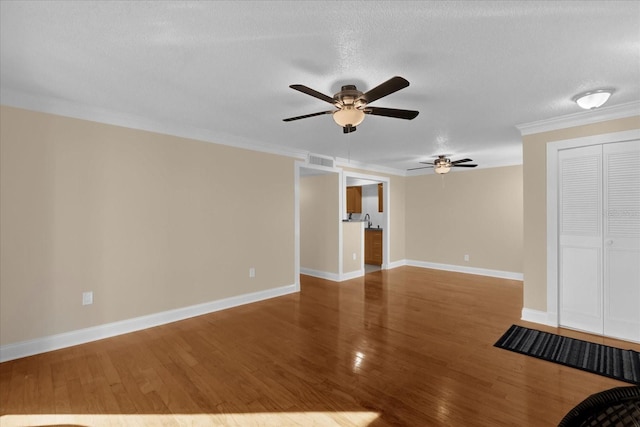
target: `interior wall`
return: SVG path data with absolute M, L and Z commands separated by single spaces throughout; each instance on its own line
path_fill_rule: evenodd
M 429 174 L 407 177 L 406 182 L 406 255 L 408 260 L 486 269 L 522 274 L 523 232 L 523 219 L 522 166 L 505 167 L 452 172 L 446 175 Z M 469 254 L 469 262 L 464 260 L 464 254 Z
M 325 273 L 339 274 L 339 228 L 341 220 L 339 209 L 339 173 L 329 173 L 320 175 L 300 176 L 300 264 L 301 270 L 307 269 Z
M 364 238 L 363 223 L 359 222 L 342 222 L 343 234 L 343 273 L 347 273 L 358 272 L 362 270 L 364 256 L 362 247 Z
M 548 143 L 563 140 L 630 130 L 635 129 L 640 129 L 640 116 L 606 121 L 580 126 L 523 136 L 523 176 L 524 198 L 524 251 L 523 258 L 524 286 L 524 308 L 543 312 L 547 310 L 547 230 L 546 217 L 547 213 L 546 194 L 546 147 Z
M 384 199 L 384 209 L 390 209 L 387 213 L 389 216 L 390 228 L 388 236 L 390 246 L 389 253 L 390 251 L 388 263 L 393 265 L 393 263 L 403 263 L 406 259 L 406 214 L 407 208 L 406 203 L 407 199 L 406 194 L 406 178 L 393 176 L 390 177 L 388 202 Z
M 0 112 L 0 344 L 5 345 L 239 295 L 294 284 L 294 159 L 181 138 L 2 106 Z M 94 291 L 94 304 L 81 305 L 83 291 Z M 255 268 L 256 278 L 249 278 L 249 267 Z

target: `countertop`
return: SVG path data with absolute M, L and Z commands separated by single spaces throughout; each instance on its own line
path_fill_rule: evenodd
M 343 219 L 342 222 L 351 223 L 365 223 L 368 221 L 358 220 L 353 220 Z M 383 228 L 379 227 L 365 227 L 365 230 L 368 231 L 383 231 Z

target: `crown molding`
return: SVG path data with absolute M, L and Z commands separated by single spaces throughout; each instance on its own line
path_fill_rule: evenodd
M 214 132 L 205 129 L 169 122 L 161 122 L 130 114 L 118 113 L 110 110 L 81 105 L 65 100 L 49 97 L 50 98 L 35 97 L 31 95 L 3 89 L 0 92 L 0 104 L 6 106 L 44 113 L 133 129 L 185 138 L 227 146 L 300 159 L 307 159 L 309 151 L 287 149 L 282 147 L 270 145 L 222 132 Z
M 640 101 L 633 102 L 607 107 L 582 112 L 539 121 L 517 125 L 515 126 L 520 132 L 522 136 L 551 131 L 590 124 L 598 122 L 623 118 L 640 115 Z

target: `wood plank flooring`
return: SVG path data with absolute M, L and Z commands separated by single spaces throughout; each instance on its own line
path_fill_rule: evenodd
M 301 292 L 125 335 L 0 364 L 0 425 L 105 425 L 336 426 L 555 426 L 573 406 L 596 391 L 629 384 L 495 348 L 493 344 L 513 323 L 601 343 L 640 350 L 639 345 L 519 321 L 522 305 L 522 282 L 410 267 L 402 267 L 339 283 L 301 276 Z

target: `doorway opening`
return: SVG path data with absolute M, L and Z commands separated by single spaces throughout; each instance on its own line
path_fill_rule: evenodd
M 344 171 L 343 175 L 345 199 L 344 207 L 345 217 L 353 221 L 362 221 L 364 228 L 364 243 L 363 247 L 364 269 L 365 274 L 388 268 L 389 263 L 390 219 L 390 181 L 388 177 L 384 177 Z M 358 187 L 357 197 L 362 197 L 357 210 L 350 209 L 349 188 Z

